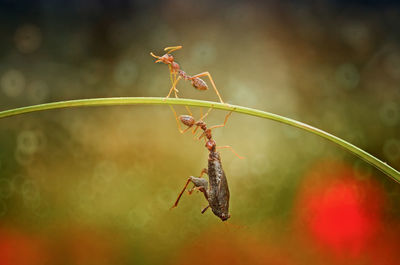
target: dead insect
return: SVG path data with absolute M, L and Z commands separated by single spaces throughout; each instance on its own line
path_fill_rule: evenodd
M 176 88 L 178 82 L 182 79 L 186 80 L 190 80 L 194 88 L 200 90 L 208 90 L 208 87 L 204 80 L 199 77 L 207 76 L 209 79 L 221 103 L 224 103 L 209 72 L 205 72 L 191 76 L 181 69 L 179 65 L 174 59 L 173 55 L 171 55 L 172 52 L 178 50 L 182 48 L 182 46 L 175 46 L 171 47 L 167 47 L 163 50 L 168 52 L 162 56 L 158 56 L 150 52 L 150 55 L 157 59 L 155 63 L 161 62 L 168 65 L 169 69 L 172 86 L 166 98 L 169 98 L 173 90 L 176 98 L 177 96 L 177 92 L 179 92 Z
M 188 127 L 183 131 L 185 132 L 192 128 L 194 128 L 192 132 L 194 134 L 199 127 L 204 131 L 198 139 L 205 137 L 206 141 L 205 147 L 209 150 L 208 167 L 203 169 L 199 177 L 189 177 L 172 208 L 176 207 L 180 199 L 190 182 L 194 184 L 193 188 L 188 191 L 190 195 L 194 190 L 198 190 L 202 192 L 207 200 L 209 204 L 200 212 L 203 213 L 210 207 L 215 215 L 219 217 L 223 221 L 227 220 L 230 217 L 229 212 L 229 200 L 230 196 L 227 179 L 224 171 L 222 167 L 220 153 L 215 149 L 228 148 L 240 158 L 242 158 L 229 146 L 221 146 L 217 147 L 215 142 L 212 138 L 211 130 L 217 128 L 225 126 L 228 119 L 232 112 L 228 113 L 223 124 L 214 126 L 207 128 L 206 123 L 202 120 L 208 115 L 209 111 L 197 122 L 191 115 L 183 115 L 179 116 L 180 121 Z M 209 181 L 201 177 L 206 173 L 209 177 Z

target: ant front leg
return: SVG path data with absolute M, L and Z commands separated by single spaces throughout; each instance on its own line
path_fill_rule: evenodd
M 220 128 L 226 126 L 226 124 L 229 118 L 232 113 L 232 111 L 230 111 L 226 116 L 223 124 L 211 126 L 211 127 L 207 129 L 210 131 L 216 128 Z M 199 140 L 204 137 L 206 136 L 206 132 L 204 132 L 200 135 Z
M 230 111 L 226 116 L 223 124 L 211 126 L 209 129 L 211 130 L 216 128 L 220 128 L 225 126 L 228 120 L 232 113 L 232 111 Z
M 173 90 L 176 98 L 179 98 L 177 94 L 177 92 L 179 92 L 176 87 L 178 82 L 183 78 L 180 76 L 179 75 L 177 79 L 176 77 L 177 73 L 173 71 L 171 65 L 168 65 L 170 73 L 170 77 L 172 85 L 172 86 L 168 94 L 164 99 L 164 100 L 170 97 L 170 96 Z M 176 122 L 177 120 L 178 130 L 182 133 L 183 133 L 180 123 L 177 117 L 176 111 L 174 110 L 172 106 L 170 106 L 175 116 Z M 185 107 L 188 112 L 190 116 L 194 116 L 193 115 L 189 107 L 187 106 L 185 106 Z
M 177 92 L 179 92 L 176 88 L 177 84 L 181 78 L 180 75 L 177 79 L 176 77 L 176 73 L 173 70 L 170 64 L 168 66 L 170 74 L 170 78 L 172 86 L 168 94 L 164 99 L 169 98 L 173 90 L 175 94 L 176 99 L 177 97 L 178 99 Z
M 179 92 L 176 88 L 177 83 L 181 80 L 181 79 L 180 75 L 178 78 L 173 81 L 172 86 L 168 94 L 164 99 L 165 99 L 169 98 L 172 92 L 173 91 L 174 91 L 176 99 L 177 97 L 178 99 L 177 92 Z
M 217 146 L 216 149 L 230 149 L 230 151 L 234 154 L 240 159 L 244 159 L 245 157 L 240 156 L 231 146 Z
M 199 121 L 204 121 L 204 120 L 209 114 L 212 110 L 212 108 L 209 108 L 207 112 L 203 115 L 202 110 L 202 108 L 200 108 L 201 117 L 200 117 Z M 196 126 L 196 127 L 192 132 L 194 139 L 198 138 L 195 135 L 199 127 L 200 126 Z M 200 137 L 199 140 L 201 139 Z
M 217 88 L 216 87 L 216 86 L 209 72 L 202 72 L 204 73 L 197 74 L 191 77 L 190 79 L 192 79 L 201 77 L 206 76 L 208 77 L 216 93 L 220 101 L 220 102 L 224 104 L 224 103 Z

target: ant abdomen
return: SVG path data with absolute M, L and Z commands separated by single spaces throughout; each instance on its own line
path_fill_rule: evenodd
M 180 115 L 179 118 L 181 122 L 185 125 L 189 127 L 191 127 L 195 124 L 195 120 L 192 116 L 188 115 Z
M 195 78 L 191 80 L 192 84 L 193 87 L 199 90 L 207 90 L 208 88 L 207 84 L 202 79 L 195 77 L 197 78 Z

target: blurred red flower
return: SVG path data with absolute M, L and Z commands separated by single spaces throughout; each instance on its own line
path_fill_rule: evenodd
M 0 265 L 39 265 L 48 264 L 47 250 L 44 241 L 38 237 L 21 230 L 15 228 L 9 227 L 2 227 L 0 230 Z
M 335 162 L 324 162 L 311 169 L 305 177 L 300 189 L 296 204 L 297 220 L 299 226 L 312 240 L 319 247 L 338 257 L 345 258 L 358 258 L 367 253 L 368 248 L 378 236 L 379 231 L 382 227 L 382 215 L 384 203 L 384 198 L 383 191 L 378 184 L 367 177 L 356 174 L 352 168 L 344 164 Z

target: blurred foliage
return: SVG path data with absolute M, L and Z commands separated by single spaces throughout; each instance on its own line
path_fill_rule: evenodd
M 240 160 L 228 151 L 220 151 L 231 190 L 231 219 L 225 224 L 209 212 L 199 213 L 206 203 L 200 194 L 184 195 L 178 209 L 169 210 L 188 176 L 196 176 L 207 163 L 207 151 L 201 142 L 179 133 L 170 109 L 162 106 L 126 107 L 56 110 L 0 120 L 0 258 L 3 264 L 181 264 L 206 262 L 210 264 L 242 264 L 246 261 L 259 264 L 397 264 L 400 198 L 398 185 L 376 170 L 324 140 L 296 129 L 251 117 L 233 115 L 225 128 L 214 131 L 218 145 L 231 145 L 247 159 Z M 174 53 L 184 70 L 191 74 L 210 71 L 225 101 L 266 110 L 298 119 L 346 139 L 400 169 L 400 7 L 395 1 L 203 1 L 181 0 L 159 1 L 128 0 L 52 1 L 19 1 L 5 0 L 1 2 L 0 47 L 0 105 L 2 110 L 39 103 L 80 98 L 118 96 L 167 96 L 170 84 L 167 66 L 154 63 L 149 51 L 160 54 L 165 46 L 183 45 L 183 49 Z M 325 226 L 312 226 L 313 213 L 324 220 L 312 206 L 312 212 L 300 211 L 308 199 L 323 202 L 320 207 L 336 207 L 334 223 L 328 221 Z M 180 82 L 179 87 L 181 97 L 216 100 L 214 91 L 196 92 L 188 83 Z M 353 252 L 330 243 L 319 229 L 333 230 L 333 225 L 339 232 L 338 246 L 353 246 Z M 206 121 L 211 124 L 220 124 L 226 113 L 214 110 Z M 370 218 L 378 218 L 373 230 L 353 228 Z M 333 190 L 345 200 L 328 200 L 323 196 Z M 364 199 L 373 196 L 381 198 L 371 209 Z M 338 191 L 335 181 L 325 181 L 337 178 L 345 188 Z M 362 234 L 363 244 L 354 243 L 358 233 Z M 380 191 L 371 193 L 371 185 Z

